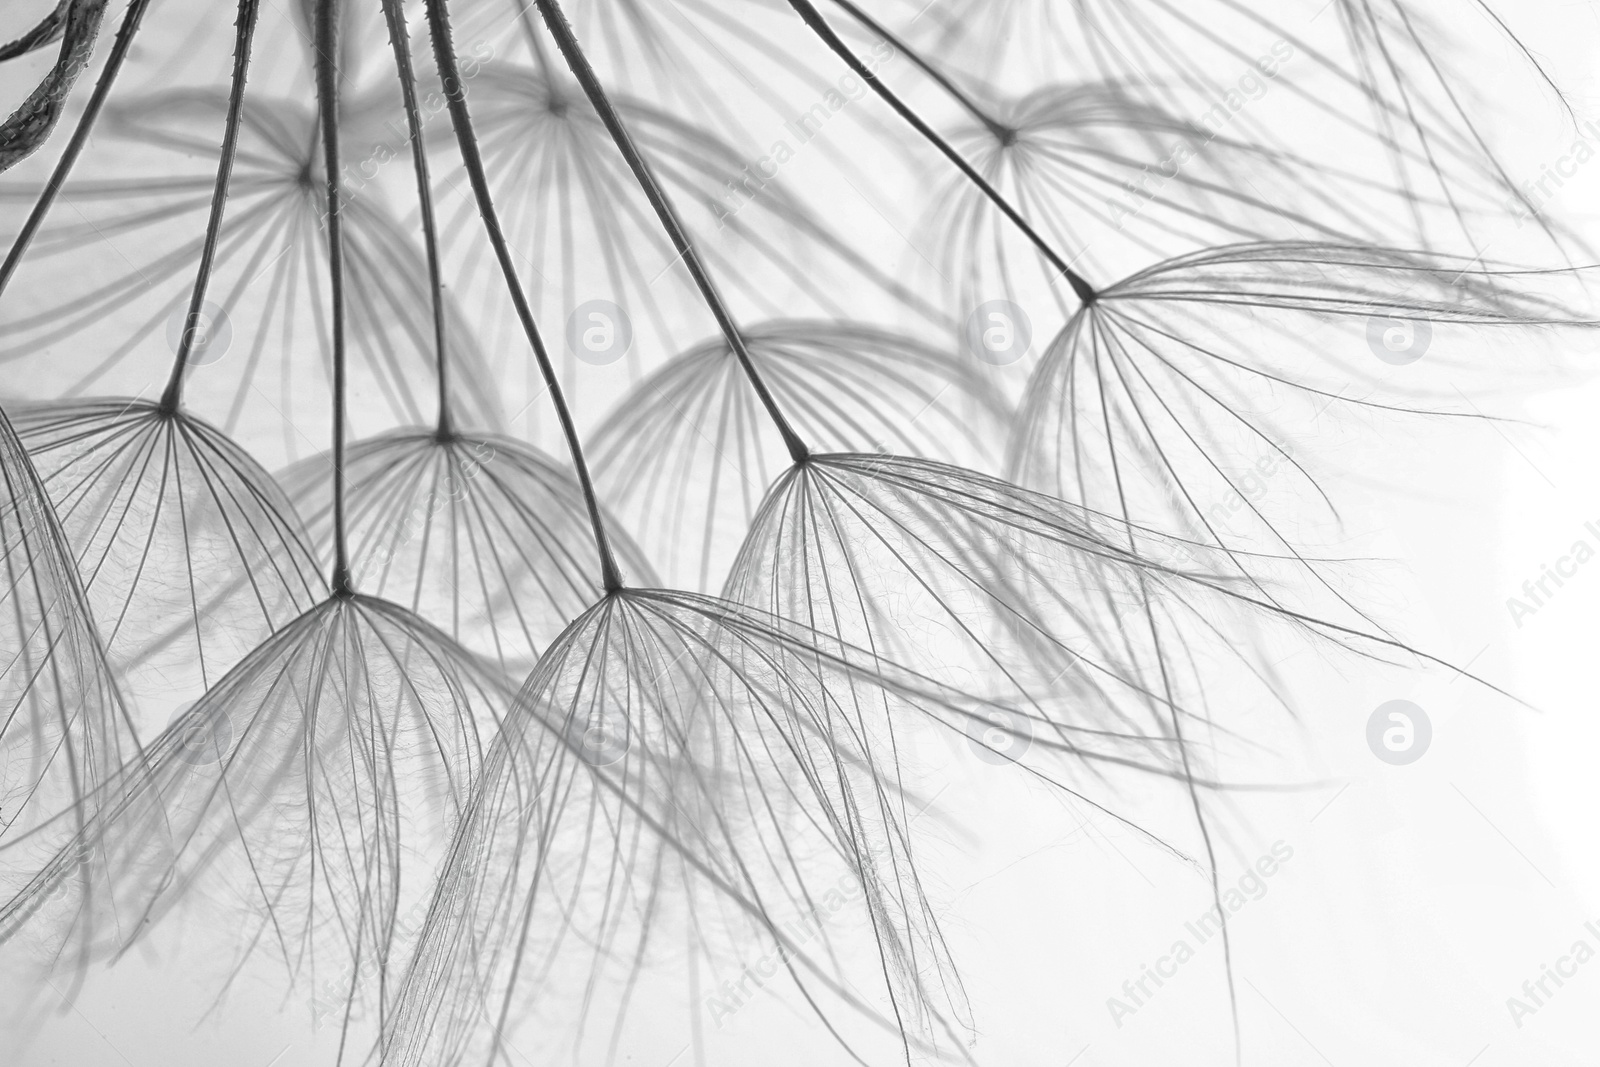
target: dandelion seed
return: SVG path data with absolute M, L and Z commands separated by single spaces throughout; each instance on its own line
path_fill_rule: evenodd
M 209 424 L 182 411 L 165 411 L 158 402 L 106 399 L 31 407 L 19 412 L 18 426 L 52 495 L 112 658 L 125 678 L 144 723 L 165 723 L 177 705 L 195 698 L 264 639 L 320 599 L 326 588 L 305 545 L 299 518 L 275 480 L 236 445 Z
M 108 788 L 115 799 L 84 820 L 72 843 L 0 909 L 0 936 L 10 936 L 34 917 L 34 901 L 48 894 L 72 919 L 53 928 L 58 937 L 90 940 L 96 953 L 115 957 L 152 933 L 175 909 L 191 921 L 225 922 L 238 932 L 236 968 L 257 950 L 273 954 L 310 987 L 328 975 L 376 973 L 376 981 L 342 991 L 352 1010 L 376 1011 L 389 962 L 410 947 L 395 935 L 395 920 L 424 898 L 481 760 L 481 750 L 510 701 L 500 682 L 440 633 L 394 605 L 361 596 L 326 600 L 272 635 L 182 714 Z M 67 886 L 80 851 L 97 857 L 94 883 Z
M 1223 521 L 1217 506 L 1250 491 L 1250 468 L 1263 459 L 1333 512 L 1334 504 L 1316 481 L 1316 459 L 1294 455 L 1294 428 L 1316 418 L 1366 412 L 1396 416 L 1429 412 L 1426 395 L 1386 402 L 1349 387 L 1385 368 L 1358 342 L 1343 353 L 1319 324 L 1376 320 L 1481 328 L 1586 326 L 1566 277 L 1494 269 L 1455 259 L 1356 246 L 1309 243 L 1255 243 L 1228 246 L 1163 262 L 1103 290 L 1095 304 L 1077 313 L 1047 349 L 1031 376 L 1011 444 L 1008 472 L 1020 483 L 1123 518 L 1131 524 L 1215 547 L 1238 550 L 1232 564 L 1240 573 L 1279 567 L 1273 556 L 1287 554 L 1314 568 L 1319 564 L 1254 498 L 1245 502 L 1242 525 Z M 1324 588 L 1327 612 L 1349 606 L 1330 584 Z M 1227 465 L 1236 456 L 1252 457 L 1245 470 Z
M 926 702 L 919 688 L 887 685 L 872 659 L 821 634 L 713 598 L 632 588 L 609 595 L 578 619 L 549 649 L 525 684 L 447 865 L 388 1038 L 384 1062 L 397 1064 L 480 1062 L 502 1054 L 509 1026 L 535 1020 L 547 1055 L 613 1052 L 631 1025 L 629 995 L 643 977 L 739 974 L 738 949 L 753 942 L 771 945 L 777 984 L 796 993 L 828 1024 L 853 1060 L 887 1033 L 910 1048 L 962 1050 L 966 1002 L 913 859 L 909 806 L 870 705 Z M 843 892 L 842 927 L 864 926 L 873 951 L 865 960 L 846 942 L 804 943 L 782 924 L 786 917 L 810 914 Z M 549 994 L 575 982 L 585 990 L 580 1009 L 542 1007 Z M 620 739 L 616 759 L 600 759 L 584 739 L 598 729 Z M 884 989 L 893 1008 L 881 1015 L 871 1009 L 870 989 Z
M 116 400 L 46 406 L 27 412 L 22 428 L 61 514 L 114 657 L 157 683 L 133 686 L 141 703 L 167 698 L 174 706 L 207 686 L 265 636 L 316 601 L 317 580 L 290 509 L 272 478 L 224 436 L 180 409 L 184 380 L 197 339 L 193 325 L 204 302 L 218 245 L 243 115 L 243 95 L 256 21 L 256 5 L 248 0 L 240 6 L 232 92 L 208 224 L 186 319 L 165 390 L 158 403 Z M 171 705 L 159 709 L 161 722 L 170 717 Z

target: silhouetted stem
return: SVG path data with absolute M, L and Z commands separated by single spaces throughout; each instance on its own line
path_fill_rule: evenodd
M 1064 275 L 1081 301 L 1090 305 L 1096 298 L 1096 291 L 1084 278 L 1072 270 L 1070 266 L 1012 205 L 948 143 L 895 94 L 857 57 L 820 14 L 810 0 L 787 0 L 811 29 L 859 76 L 909 124 L 951 161 L 1022 232 L 1057 271 L 1059 276 Z
M 236 20 L 236 39 L 234 63 L 225 131 L 200 262 L 173 368 L 160 402 L 160 410 L 169 415 L 176 412 L 181 395 L 183 374 L 192 349 L 196 330 L 211 274 L 225 209 L 241 124 L 244 94 L 253 38 L 259 10 L 259 0 L 240 0 Z
M 448 398 L 445 314 L 436 222 L 420 112 L 417 103 L 415 75 L 401 0 L 383 0 L 407 120 L 420 204 L 421 219 L 431 291 L 438 384 L 438 412 L 436 435 L 445 440 L 454 432 Z
M 755 366 L 743 337 L 713 283 L 667 197 L 632 140 L 583 51 L 556 0 L 535 0 L 562 54 L 620 150 L 686 266 L 760 400 L 777 427 L 792 458 L 797 463 L 805 461 L 810 451 L 789 424 Z
M 86 143 L 136 34 L 150 0 L 132 0 L 124 16 L 105 65 L 68 144 L 0 268 L 0 294 L 4 290 L 58 194 Z
M 343 258 L 339 140 L 338 129 L 339 107 L 337 58 L 338 0 L 319 0 L 314 35 L 317 98 L 320 112 L 326 177 L 328 261 L 330 278 L 333 367 L 333 515 L 335 559 L 330 585 L 333 596 L 349 596 L 353 591 L 349 574 L 345 522 L 345 490 L 346 358 L 344 328 Z
M 455 54 L 445 0 L 425 0 L 432 45 L 464 165 L 469 178 L 486 231 L 498 261 L 516 311 L 530 343 L 560 423 L 588 509 L 600 561 L 602 585 L 608 593 L 622 588 L 622 580 L 611 550 L 599 504 L 572 417 L 518 276 L 490 193 L 478 143 L 471 121 Z

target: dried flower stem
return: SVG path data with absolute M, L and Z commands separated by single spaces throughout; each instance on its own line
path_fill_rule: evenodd
M 120 26 L 106 63 L 81 117 L 57 164 L 0 268 L 0 293 L 4 290 L 71 171 L 87 141 L 137 32 L 150 0 L 132 0 Z

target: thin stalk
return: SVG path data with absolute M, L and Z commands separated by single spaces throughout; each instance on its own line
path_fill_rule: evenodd
M 212 271 L 228 194 L 241 124 L 245 86 L 259 7 L 259 0 L 239 0 L 236 22 L 236 41 L 232 79 L 224 137 L 201 257 L 176 358 L 159 406 L 161 412 L 169 416 L 177 411 L 181 395 L 183 375 L 193 346 L 195 331 Z
M 431 41 L 462 158 L 488 236 L 506 282 L 512 302 L 528 338 L 563 431 L 588 510 L 600 562 L 602 585 L 608 594 L 622 588 L 623 583 L 608 540 L 605 524 L 573 419 L 519 279 L 493 201 L 466 101 L 455 53 L 445 0 L 425 0 Z
M 314 31 L 317 100 L 320 112 L 326 180 L 328 257 L 332 311 L 333 357 L 333 514 L 335 557 L 330 585 L 333 596 L 348 597 L 353 591 L 349 570 L 345 521 L 345 483 L 346 361 L 344 325 L 343 260 L 339 139 L 339 92 L 337 62 L 338 0 L 319 0 Z
M 431 291 L 438 388 L 438 412 L 436 435 L 441 441 L 453 435 L 453 425 L 448 400 L 445 311 L 434 207 L 420 112 L 417 102 L 416 82 L 404 12 L 400 0 L 382 0 L 395 58 L 407 121 L 420 204 L 421 220 Z
M 132 0 L 121 23 L 106 63 L 68 144 L 0 268 L 0 294 L 4 290 L 67 178 L 88 139 L 136 35 L 150 0 Z
M 743 337 L 703 265 L 673 207 L 632 140 L 583 51 L 556 0 L 535 0 L 562 54 L 625 159 L 676 248 L 760 400 L 777 427 L 794 462 L 802 463 L 811 453 L 788 422 L 756 368 Z
M 911 62 L 934 81 L 965 110 L 981 123 L 1001 142 L 1008 144 L 1014 139 L 1016 131 L 995 119 L 940 69 L 936 67 L 851 0 L 834 0 L 835 4 L 857 21 L 907 56 Z
M 1065 276 L 1083 304 L 1093 304 L 1097 291 L 1063 259 L 1006 198 L 980 174 L 940 135 L 895 94 L 851 51 L 809 0 L 788 0 L 790 5 L 819 38 L 833 51 L 910 125 L 943 154 L 1019 229 L 1057 271 L 1059 276 Z

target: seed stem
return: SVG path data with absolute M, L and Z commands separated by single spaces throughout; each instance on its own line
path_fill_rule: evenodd
M 178 410 L 185 368 L 190 359 L 219 240 L 241 125 L 245 86 L 259 7 L 259 0 L 239 0 L 232 80 L 224 136 L 201 256 L 174 364 L 158 408 L 161 413 L 170 416 Z
M 604 521 L 572 416 L 518 276 L 490 191 L 477 140 L 472 124 L 455 54 L 446 0 L 425 0 L 432 45 L 464 165 L 475 196 L 484 227 L 497 258 L 516 311 L 530 343 L 560 423 L 586 502 L 600 560 L 602 585 L 608 594 L 622 588 L 622 579 L 609 544 Z
M 833 51 L 910 125 L 943 154 L 1025 235 L 1061 276 L 1065 276 L 1083 304 L 1093 304 L 1097 297 L 1096 290 L 1064 260 L 1001 193 L 969 164 L 949 142 L 934 130 L 877 77 L 837 34 L 809 0 L 788 0 L 791 6 L 814 32 Z
M 578 42 L 557 0 L 535 0 L 561 53 L 599 115 L 657 215 L 763 405 L 779 431 L 794 463 L 804 462 L 811 452 L 788 422 L 754 364 L 744 338 L 711 279 L 670 202 L 633 141 Z
M 441 440 L 447 440 L 454 434 L 448 395 L 445 310 L 435 214 L 420 111 L 417 101 L 416 80 L 403 8 L 400 0 L 382 0 L 391 39 L 407 122 L 418 192 L 431 295 L 438 384 L 438 409 L 436 436 Z
M 349 597 L 353 592 L 348 560 L 345 517 L 346 364 L 343 277 L 343 260 L 339 134 L 339 94 L 337 61 L 339 0 L 319 0 L 314 34 L 317 100 L 320 112 L 326 178 L 328 259 L 330 276 L 333 371 L 333 506 L 335 559 L 330 585 L 334 597 Z

